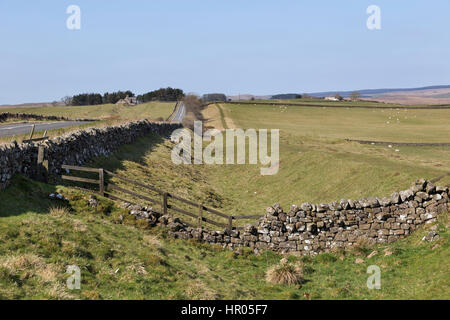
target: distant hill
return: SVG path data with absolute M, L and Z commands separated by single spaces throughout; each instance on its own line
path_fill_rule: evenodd
M 377 95 L 398 92 L 406 92 L 426 90 L 445 89 L 450 89 L 450 85 L 441 85 L 437 86 L 432 86 L 413 88 L 394 88 L 388 89 L 390 88 L 378 89 L 368 89 L 348 91 L 329 91 L 325 92 L 307 93 L 311 96 L 316 97 L 325 97 L 330 95 L 334 95 L 337 93 L 344 97 L 349 97 L 352 92 L 356 91 L 360 92 L 361 96 L 364 97 L 369 98 L 375 95 Z

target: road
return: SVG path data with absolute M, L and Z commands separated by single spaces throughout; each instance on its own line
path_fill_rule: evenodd
M 179 106 L 175 115 L 171 121 L 172 123 L 175 122 L 182 122 L 184 118 L 186 115 L 186 108 L 183 102 L 181 102 Z
M 0 137 L 14 136 L 16 135 L 29 134 L 34 123 L 36 125 L 35 132 L 55 129 L 59 129 L 77 125 L 89 123 L 90 122 L 74 121 L 59 121 L 57 122 L 35 122 L 37 123 L 30 122 L 24 123 L 6 124 L 0 125 Z

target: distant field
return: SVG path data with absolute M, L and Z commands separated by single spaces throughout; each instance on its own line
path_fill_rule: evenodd
M 222 109 L 226 110 L 227 115 L 232 118 L 237 126 L 243 128 L 278 128 L 284 132 L 300 136 L 320 137 L 338 139 L 352 139 L 382 141 L 407 142 L 450 142 L 450 110 L 420 110 L 372 109 L 334 109 L 307 107 L 285 106 L 238 105 L 222 104 Z
M 438 108 L 441 106 L 436 106 L 436 103 L 432 104 L 404 104 L 392 102 L 372 101 L 376 99 L 365 98 L 360 100 L 353 101 L 351 100 L 335 101 L 331 101 L 322 99 L 314 98 L 304 98 L 300 99 L 287 99 L 279 100 L 281 99 L 259 100 L 254 100 L 240 101 L 241 104 L 256 104 L 260 103 L 269 104 L 271 103 L 276 104 L 293 104 L 301 106 L 313 106 L 344 107 L 355 108 L 359 107 L 378 108 L 382 109 L 391 108 L 397 108 L 401 109 L 406 108 L 424 108 L 429 109 Z M 239 101 L 233 101 L 232 104 L 239 104 Z M 444 106 L 449 107 L 450 105 L 443 104 Z
M 151 102 L 149 103 L 142 104 L 135 106 L 122 106 L 110 104 L 105 105 L 85 106 L 50 106 L 29 108 L 25 107 L 13 108 L 4 108 L 0 109 L 0 112 L 26 113 L 61 116 L 73 119 L 74 118 L 88 118 L 105 120 L 110 119 L 131 120 L 150 119 L 155 120 L 159 118 L 167 119 L 173 111 L 176 102 Z
M 49 130 L 47 133 L 49 137 L 59 136 L 65 133 L 81 128 L 95 127 L 118 124 L 127 121 L 135 121 L 144 119 L 155 120 L 166 120 L 172 113 L 175 106 L 175 102 L 152 102 L 134 106 L 121 106 L 109 104 L 107 105 L 85 106 L 51 106 L 39 107 L 1 108 L 0 112 L 23 113 L 32 114 L 60 116 L 72 119 L 99 119 L 95 122 L 76 126 L 68 127 L 63 129 Z M 13 136 L 0 138 L 0 144 L 9 143 L 15 140 L 19 142 L 30 137 L 28 135 Z M 36 136 L 40 135 L 44 132 L 35 132 Z
M 266 206 L 278 201 L 285 207 L 307 201 L 324 202 L 347 198 L 357 199 L 367 196 L 385 196 L 396 190 L 407 188 L 416 179 L 423 177 L 432 179 L 450 170 L 450 147 L 396 147 L 364 145 L 346 142 L 347 138 L 383 141 L 428 142 L 450 142 L 450 112 L 446 110 L 408 110 L 404 111 L 390 110 L 355 109 L 322 109 L 301 107 L 257 106 L 220 104 L 224 118 L 231 119 L 235 128 L 255 128 L 280 129 L 280 170 L 276 176 L 260 176 L 258 165 L 205 166 L 207 180 L 216 187 L 218 193 L 225 194 L 232 199 L 229 210 L 242 214 L 261 213 Z M 450 183 L 450 177 L 446 177 L 438 183 L 445 185 Z M 224 123 L 216 120 L 218 124 Z

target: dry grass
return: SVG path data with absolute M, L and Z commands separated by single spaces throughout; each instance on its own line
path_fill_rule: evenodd
M 211 286 L 209 286 L 201 280 L 200 279 L 196 279 L 196 280 L 191 281 L 187 287 L 186 288 L 186 295 L 194 299 L 203 300 L 215 300 L 220 299 L 220 295 L 214 290 L 209 287 Z
M 80 232 L 86 232 L 88 228 L 88 226 L 80 220 L 74 219 L 73 222 L 74 230 Z
M 49 213 L 51 216 L 58 217 L 62 217 L 66 216 L 70 214 L 69 209 L 66 207 L 56 206 L 50 208 Z
M 304 280 L 303 277 L 303 267 L 299 264 L 294 264 L 290 263 L 283 259 L 280 263 L 274 266 L 267 270 L 266 275 L 266 281 L 270 283 L 276 284 L 291 285 L 297 285 L 302 284 Z
M 206 107 L 202 112 L 205 121 L 204 123 L 205 127 L 211 127 L 219 130 L 232 129 L 236 128 L 236 127 L 232 119 L 225 114 L 221 104 L 211 104 Z
M 56 267 L 56 265 L 47 263 L 40 257 L 34 254 L 26 253 L 26 254 L 7 256 L 0 259 L 0 268 L 7 272 L 8 277 L 16 280 L 18 284 L 28 280 L 34 280 L 40 286 L 42 286 L 42 291 L 46 293 L 49 298 L 54 299 L 70 299 L 71 297 L 67 292 L 63 281 L 57 277 L 63 272 Z
M 162 243 L 161 242 L 156 235 L 146 234 L 143 238 L 143 243 L 148 246 L 154 248 L 160 248 L 162 247 Z

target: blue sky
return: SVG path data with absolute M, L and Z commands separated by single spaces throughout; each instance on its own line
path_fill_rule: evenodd
M 210 92 L 266 94 L 395 87 L 412 87 L 450 83 L 450 0 L 408 0 L 384 1 L 344 0 L 288 1 L 242 0 L 204 1 L 74 0 L 33 1 L 25 0 L 0 0 L 0 104 L 51 101 L 82 92 L 101 92 L 130 89 L 138 93 L 169 86 L 181 88 L 187 92 L 205 93 Z M 82 10 L 81 30 L 74 31 L 66 29 L 66 8 L 72 4 L 78 5 Z M 366 8 L 373 3 L 381 8 L 382 29 L 374 31 L 366 29 Z

